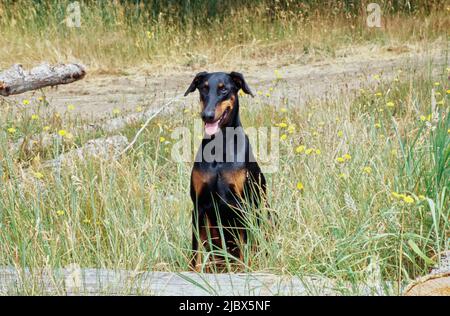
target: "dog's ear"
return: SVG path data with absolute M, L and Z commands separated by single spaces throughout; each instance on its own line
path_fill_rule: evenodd
M 186 96 L 190 93 L 194 92 L 197 89 L 200 82 L 207 74 L 207 72 L 199 72 L 195 77 L 189 87 L 186 91 L 184 95 L 185 96 Z
M 253 98 L 254 96 L 248 85 L 245 80 L 242 74 L 237 72 L 231 72 L 229 75 L 235 83 L 238 89 L 238 92 L 241 88 L 242 89 L 244 93 L 251 95 Z

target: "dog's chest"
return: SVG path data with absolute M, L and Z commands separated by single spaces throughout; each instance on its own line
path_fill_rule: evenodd
M 237 166 L 233 168 L 227 167 L 215 166 L 214 168 L 210 168 L 194 169 L 192 173 L 192 182 L 195 193 L 197 197 L 207 194 L 215 193 L 224 198 L 231 193 L 239 196 L 243 194 L 245 184 L 248 177 L 248 170 L 243 166 Z

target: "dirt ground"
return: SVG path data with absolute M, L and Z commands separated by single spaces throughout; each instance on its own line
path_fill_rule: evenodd
M 276 76 L 274 71 L 277 70 L 285 84 L 271 95 L 275 98 L 280 94 L 288 97 L 300 106 L 310 98 L 323 98 L 349 95 L 352 91 L 375 83 L 374 74 L 381 74 L 383 79 L 389 80 L 398 74 L 398 68 L 404 68 L 415 69 L 429 66 L 430 56 L 434 67 L 448 65 L 449 57 L 441 50 L 419 51 L 412 48 L 399 51 L 378 48 L 362 47 L 335 59 L 327 59 L 307 63 L 294 62 L 289 64 L 269 61 L 255 61 L 230 70 L 239 71 L 243 73 L 254 93 L 260 91 L 265 94 L 268 90 Z M 145 74 L 141 71 L 128 71 L 129 75 L 102 75 L 90 74 L 87 66 L 88 74 L 84 80 L 68 85 L 45 89 L 45 93 L 51 106 L 60 112 L 64 112 L 69 104 L 76 106 L 74 112 L 86 117 L 102 117 L 110 115 L 115 108 L 124 111 L 134 111 L 138 105 L 146 105 L 157 106 L 163 104 L 164 100 L 183 93 L 196 73 L 203 70 L 212 71 L 225 70 L 215 67 L 202 69 L 182 68 L 165 70 L 157 69 L 151 74 Z M 38 96 L 41 92 L 31 92 L 10 98 L 20 101 Z M 186 102 L 195 102 L 197 95 L 193 94 L 186 98 Z

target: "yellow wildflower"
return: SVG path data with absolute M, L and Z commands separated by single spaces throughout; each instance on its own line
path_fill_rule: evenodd
M 444 99 L 441 100 L 435 103 L 438 105 L 444 105 Z
M 137 112 L 142 112 L 143 111 L 143 107 L 141 106 L 137 106 L 136 109 Z
M 317 155 L 321 155 L 321 150 L 320 149 L 316 149 L 315 152 Z
M 67 131 L 65 130 L 59 130 L 58 133 L 61 137 L 63 137 L 67 135 Z
M 31 117 L 32 120 L 38 120 L 39 118 L 39 116 L 35 114 L 34 113 Z
M 446 93 L 449 94 L 450 94 L 450 89 L 446 90 Z
M 295 131 L 295 125 L 291 124 L 290 126 L 289 124 L 288 130 L 287 128 L 289 134 L 293 134 Z
M 346 153 L 348 154 L 344 154 L 343 157 L 344 160 L 351 160 L 351 158 L 352 158 L 350 154 Z
M 404 196 L 403 199 L 404 202 L 409 204 L 414 203 L 414 199 L 410 196 Z
M 344 173 L 340 173 L 339 176 L 340 179 L 347 179 L 348 178 L 348 174 Z
M 304 186 L 302 182 L 297 182 L 296 188 L 301 191 L 304 189 Z
M 49 131 L 51 127 L 49 126 L 44 126 L 43 129 L 43 131 L 47 132 L 48 131 Z
M 75 108 L 75 106 L 71 104 L 70 103 L 67 107 L 68 112 L 69 111 L 73 111 Z
M 262 91 L 258 90 L 257 93 L 257 95 L 262 95 L 263 94 Z
M 34 174 L 33 174 L 36 179 L 40 179 L 39 180 L 44 178 L 44 175 L 40 172 L 34 172 Z
M 66 213 L 62 210 L 58 210 L 57 212 L 56 210 L 56 214 L 59 216 L 62 216 Z
M 29 105 L 30 103 L 31 102 L 27 99 L 24 99 L 22 103 L 24 104 L 22 105 Z
M 8 133 L 13 134 L 16 132 L 16 128 L 12 127 L 7 129 Z
M 117 108 L 116 108 L 114 109 L 113 110 L 113 114 L 117 115 L 121 113 L 121 110 Z
M 369 175 L 372 173 L 372 168 L 368 166 L 367 166 L 363 168 L 363 172 Z
M 389 107 L 394 107 L 395 106 L 394 102 L 390 101 L 388 102 L 387 102 L 386 106 Z
M 287 139 L 287 135 L 286 134 L 282 134 L 280 138 L 282 140 L 286 140 Z
M 279 123 L 278 126 L 278 127 L 282 128 L 286 128 L 288 125 L 286 123 L 282 122 L 283 123 Z
M 303 145 L 299 145 L 301 146 L 296 147 L 296 150 L 295 148 L 296 153 L 303 153 L 301 152 L 305 151 L 306 147 Z
M 338 131 L 337 136 L 341 138 L 341 136 L 342 138 L 344 134 L 343 131 Z
M 270 93 L 266 93 L 265 95 L 266 97 L 270 97 L 272 95 Z
M 440 86 L 440 82 L 436 82 L 435 81 L 434 86 Z
M 423 200 L 422 201 L 426 199 L 427 198 L 423 195 L 420 195 L 418 196 L 419 200 Z
M 379 96 L 378 97 L 382 96 L 382 93 L 381 92 L 377 92 L 376 94 L 375 92 L 375 96 Z
M 245 95 L 245 94 L 241 88 L 238 93 L 238 94 L 240 97 L 244 97 Z
M 288 111 L 287 108 L 284 107 L 280 109 L 280 112 L 285 113 Z
M 336 157 L 336 161 L 340 163 L 344 163 L 345 161 L 346 160 L 342 157 L 338 157 L 337 159 Z
M 311 148 L 307 148 L 309 149 L 306 149 L 305 153 L 308 155 L 310 155 L 313 151 L 315 149 Z
M 375 128 L 380 129 L 381 128 L 381 124 L 380 123 L 376 123 L 374 124 Z
M 86 217 L 83 221 L 83 223 L 88 224 L 92 223 L 91 222 L 91 220 L 87 218 Z
M 160 142 L 162 143 L 166 141 L 165 137 L 161 136 L 159 139 Z

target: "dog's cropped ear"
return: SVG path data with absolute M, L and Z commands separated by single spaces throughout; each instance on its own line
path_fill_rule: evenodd
M 229 74 L 235 83 L 238 89 L 238 92 L 241 88 L 242 89 L 244 93 L 251 95 L 253 98 L 254 96 L 248 85 L 245 80 L 242 74 L 237 72 L 232 72 Z
M 189 87 L 186 91 L 184 95 L 185 96 L 186 96 L 190 93 L 194 92 L 197 89 L 200 82 L 207 74 L 207 72 L 199 72 L 195 77 Z

